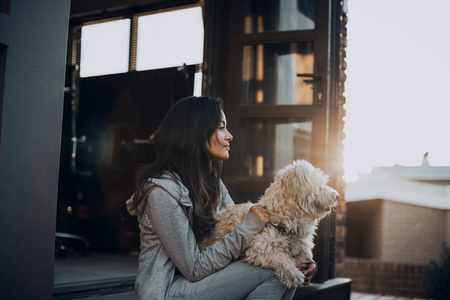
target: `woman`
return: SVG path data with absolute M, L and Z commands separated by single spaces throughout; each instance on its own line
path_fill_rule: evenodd
M 238 259 L 254 238 L 270 220 L 270 216 L 263 207 L 254 206 L 243 221 L 234 231 L 203 251 L 198 249 L 197 241 L 207 236 L 214 227 L 213 212 L 225 206 L 234 204 L 221 180 L 222 162 L 229 157 L 230 143 L 233 137 L 226 128 L 226 120 L 220 101 L 207 97 L 189 97 L 176 102 L 169 111 L 162 122 L 155 137 L 156 161 L 140 170 L 136 177 L 136 192 L 127 202 L 128 211 L 139 218 L 141 249 L 136 284 L 136 294 L 139 299 L 291 299 L 295 291 L 282 286 L 273 271 L 250 265 Z M 306 285 L 310 282 L 316 270 L 315 262 L 305 265 Z

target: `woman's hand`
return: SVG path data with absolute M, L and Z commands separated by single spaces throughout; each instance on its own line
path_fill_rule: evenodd
M 301 266 L 301 271 L 304 273 L 305 277 L 303 285 L 309 285 L 311 281 L 316 274 L 318 269 L 317 268 L 317 264 L 314 262 L 311 262 L 307 263 L 303 263 Z
M 267 223 L 271 221 L 271 215 L 266 211 L 265 207 L 263 207 L 259 205 L 254 205 L 249 211 L 253 213 L 264 222 Z

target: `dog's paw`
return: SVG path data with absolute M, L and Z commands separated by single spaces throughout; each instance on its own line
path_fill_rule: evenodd
M 299 269 L 295 268 L 290 270 L 286 273 L 280 274 L 279 278 L 280 278 L 281 283 L 288 288 L 296 287 L 302 284 L 303 284 L 305 276 Z

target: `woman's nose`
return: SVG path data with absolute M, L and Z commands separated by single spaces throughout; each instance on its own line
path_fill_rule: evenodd
M 233 138 L 232 134 L 228 131 L 227 130 L 228 133 L 227 140 L 231 141 Z

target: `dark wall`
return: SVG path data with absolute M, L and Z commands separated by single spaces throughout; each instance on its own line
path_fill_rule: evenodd
M 372 200 L 358 201 L 346 203 L 347 210 L 346 227 L 347 232 L 346 249 L 346 257 L 367 258 L 379 258 L 381 249 L 380 241 L 383 228 L 382 222 L 384 201 L 380 199 L 374 199 Z
M 53 291 L 53 269 L 58 171 L 62 115 L 65 64 L 70 0 L 13 0 L 10 15 L 0 14 L 0 41 L 7 49 L 6 70 L 4 92 L 1 123 L 2 133 L 0 153 L 0 282 L 0 294 L 2 299 L 51 299 Z
M 75 18 L 93 15 L 113 13 L 117 11 L 124 13 L 125 10 L 132 9 L 140 9 L 147 10 L 150 8 L 154 9 L 172 7 L 196 3 L 199 1 L 197 0 L 98 0 L 94 1 L 90 0 L 72 0 L 70 11 L 71 17 Z

